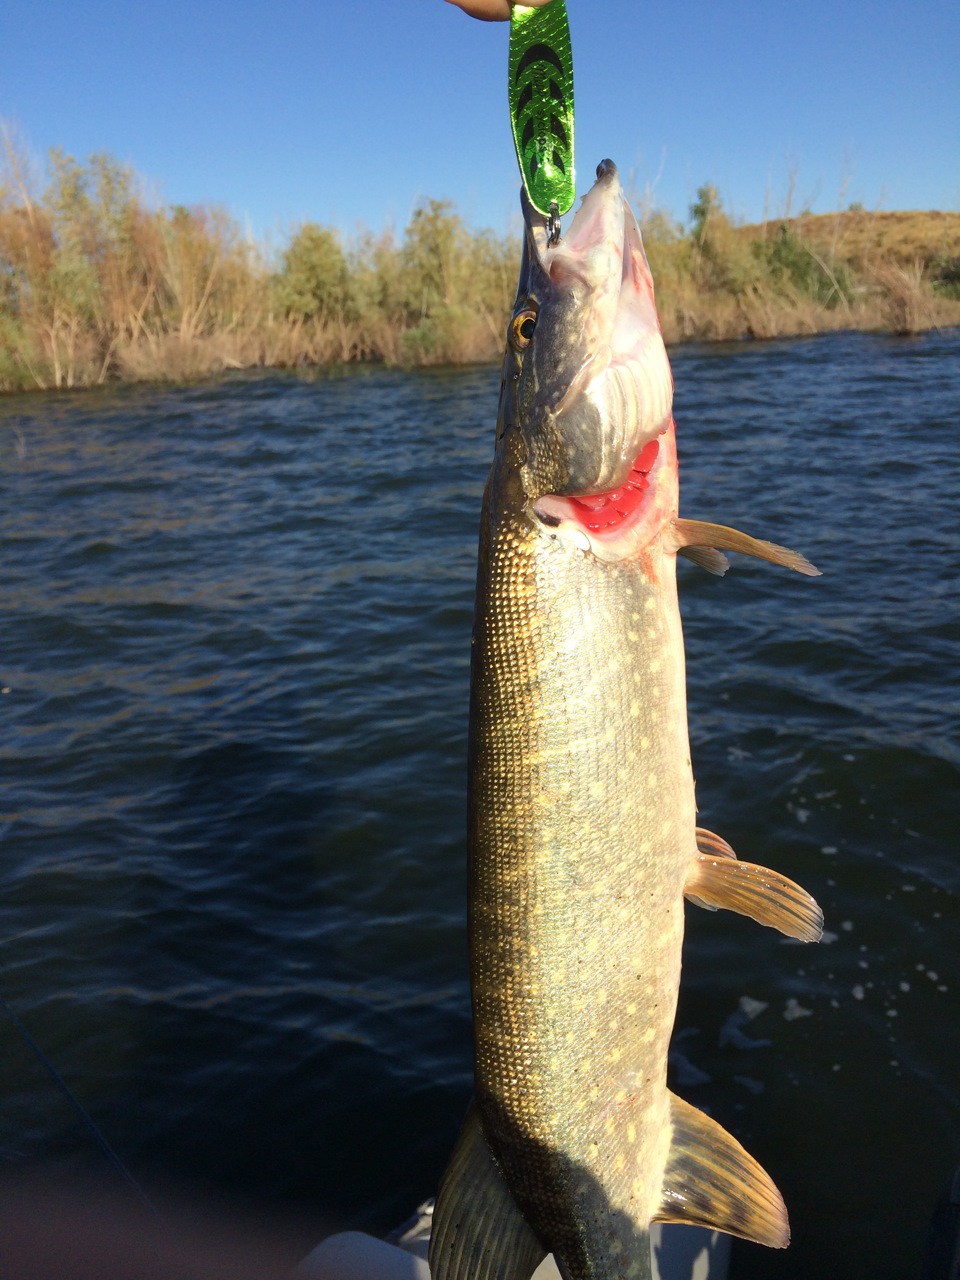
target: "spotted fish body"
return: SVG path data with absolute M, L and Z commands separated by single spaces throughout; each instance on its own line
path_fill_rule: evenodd
M 676 589 L 676 553 L 688 545 L 707 568 L 724 567 L 718 544 L 815 572 L 799 555 L 721 527 L 680 520 L 670 375 L 638 229 L 611 163 L 605 161 L 565 240 L 550 247 L 528 203 L 526 247 L 504 363 L 496 454 L 482 513 L 471 689 L 469 816 L 470 937 L 476 1068 L 475 1098 L 438 1196 L 431 1252 L 432 1280 L 525 1280 L 548 1251 L 569 1280 L 610 1280 L 650 1275 L 649 1225 L 655 1220 L 700 1223 L 779 1246 L 787 1242 L 786 1212 L 770 1178 L 721 1127 L 666 1090 L 666 1064 L 680 975 L 684 896 L 744 912 L 802 939 L 820 936 L 820 911 L 805 892 L 776 873 L 739 861 L 724 840 L 698 828 L 687 729 L 683 645 Z

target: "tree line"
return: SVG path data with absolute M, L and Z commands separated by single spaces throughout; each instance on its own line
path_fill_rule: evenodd
M 104 152 L 80 161 L 56 148 L 50 152 L 42 185 L 7 131 L 0 170 L 0 390 L 73 387 L 120 379 L 185 379 L 228 368 L 376 361 L 401 364 L 460 363 L 494 359 L 500 352 L 519 265 L 519 236 L 470 229 L 449 202 L 427 199 L 419 203 L 403 233 L 361 231 L 346 243 L 336 230 L 309 222 L 299 227 L 275 257 L 244 235 L 236 221 L 220 208 L 152 207 L 135 172 Z M 772 335 L 844 327 L 916 328 L 960 320 L 960 258 L 925 248 L 922 257 L 845 250 L 843 237 L 810 234 L 801 218 L 745 229 L 730 222 L 714 187 L 701 187 L 686 226 L 653 208 L 641 220 L 666 340 Z M 853 209 L 845 215 L 848 226 L 872 216 Z

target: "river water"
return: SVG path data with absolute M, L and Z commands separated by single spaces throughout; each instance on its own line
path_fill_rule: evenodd
M 434 1190 L 470 1092 L 471 1057 L 465 934 L 464 807 L 469 643 L 478 506 L 492 449 L 498 371 L 355 371 L 317 379 L 242 375 L 188 388 L 134 387 L 0 401 L 0 991 L 143 1186 L 190 1186 L 264 1213 L 293 1210 L 320 1223 L 388 1230 Z M 958 862 L 958 403 L 960 332 L 910 338 L 846 335 L 760 345 L 683 348 L 673 353 L 684 515 L 734 524 L 804 551 L 825 574 L 812 580 L 739 558 L 722 581 L 681 564 L 693 751 L 702 819 L 746 857 L 789 873 L 821 900 L 829 932 L 817 948 L 793 944 L 743 918 L 691 908 L 671 1083 L 736 1133 L 777 1179 L 790 1209 L 795 1242 L 786 1254 L 735 1245 L 734 1277 L 912 1276 L 935 1196 L 960 1156 L 960 866 Z M 52 1168 L 66 1179 L 106 1166 L 103 1156 L 0 1009 L 0 1161 L 7 1168 Z

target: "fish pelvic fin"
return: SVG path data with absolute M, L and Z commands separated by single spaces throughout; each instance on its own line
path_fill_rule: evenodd
M 705 828 L 699 826 L 695 828 L 696 843 L 701 854 L 737 859 L 737 855 L 732 847 L 724 838 Z
M 727 561 L 719 552 L 724 551 L 738 552 L 778 564 L 808 576 L 821 576 L 821 572 L 800 553 L 771 542 L 754 538 L 730 527 L 702 521 L 674 518 L 664 532 L 664 543 L 671 549 L 685 554 L 701 566 L 714 573 L 725 573 L 726 563 L 719 568 L 720 561 Z M 718 559 L 703 555 L 704 549 L 710 549 Z
M 787 1213 L 780 1193 L 764 1169 L 718 1123 L 673 1094 L 669 1094 L 672 1136 L 660 1204 L 653 1219 L 708 1227 L 775 1248 L 787 1247 L 790 1236 Z
M 725 849 L 705 844 L 698 834 L 698 845 L 703 850 L 694 861 L 684 885 L 684 895 L 696 904 L 712 909 L 728 909 L 747 916 L 790 937 L 806 942 L 819 942 L 823 931 L 823 914 L 815 899 L 795 882 L 770 869 L 737 859 L 725 842 L 721 842 Z
M 462 1130 L 440 1184 L 433 1219 L 429 1251 L 430 1280 L 528 1280 L 547 1252 L 523 1217 L 484 1138 L 475 1104 L 471 1104 Z

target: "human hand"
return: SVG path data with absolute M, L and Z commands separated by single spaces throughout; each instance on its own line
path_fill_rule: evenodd
M 512 5 L 511 0 L 447 0 L 448 3 L 455 4 L 473 17 L 488 21 L 501 20 L 506 20 L 510 18 Z M 524 0 L 524 3 L 533 7 L 540 7 L 550 0 Z

